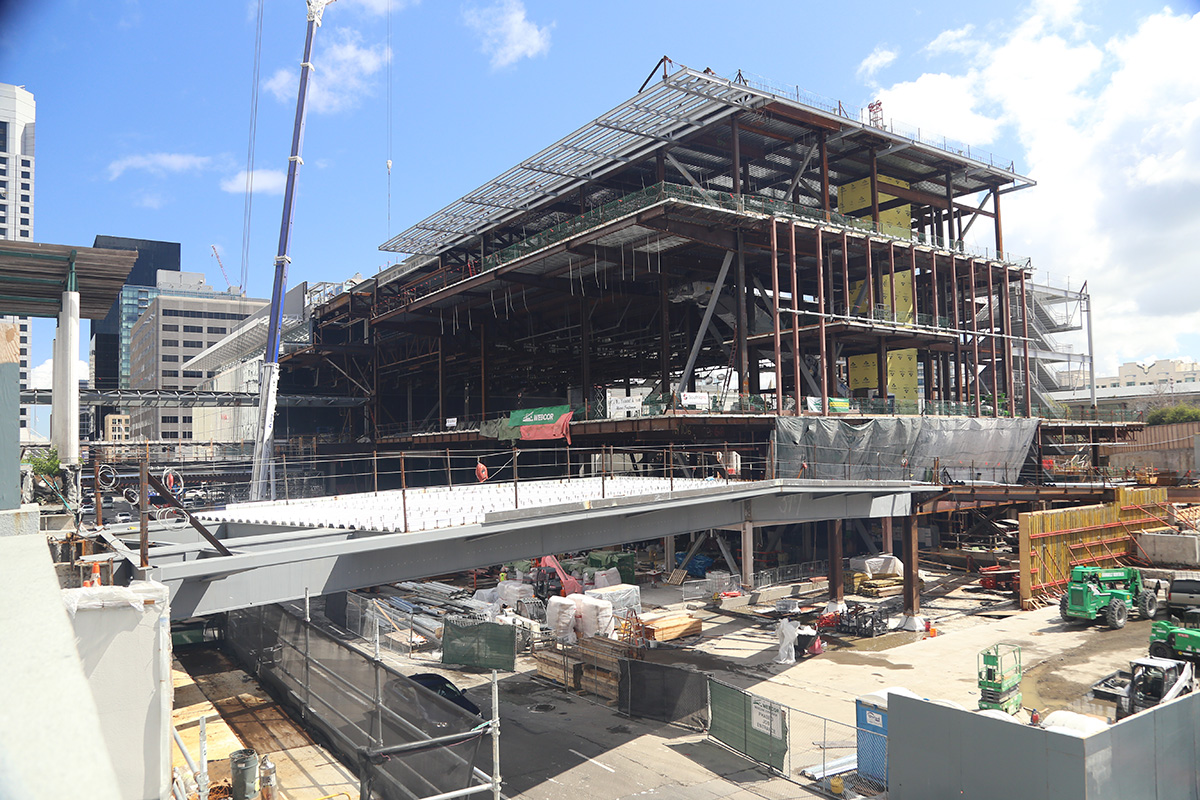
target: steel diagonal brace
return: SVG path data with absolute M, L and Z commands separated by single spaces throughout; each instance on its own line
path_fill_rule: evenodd
M 163 484 L 159 478 L 153 475 L 148 475 L 148 482 L 160 496 L 164 497 L 169 505 L 183 512 L 189 523 L 195 529 L 223 556 L 229 556 L 234 554 L 185 508 L 172 493 Z

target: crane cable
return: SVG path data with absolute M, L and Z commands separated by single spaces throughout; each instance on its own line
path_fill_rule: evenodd
M 387 95 L 386 108 L 387 118 L 386 122 L 387 184 L 387 237 L 391 239 L 391 181 L 392 159 L 392 45 L 391 37 L 392 23 L 392 0 L 387 0 L 386 7 L 386 91 Z
M 263 19 L 265 0 L 258 0 L 252 80 L 247 153 L 241 259 L 241 291 L 244 298 L 247 294 L 247 288 L 250 254 L 250 243 L 257 118 L 260 83 Z

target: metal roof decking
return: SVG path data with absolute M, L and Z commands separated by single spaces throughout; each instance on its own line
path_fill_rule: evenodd
M 664 144 L 674 145 L 672 152 L 686 156 L 686 166 L 712 172 L 712 189 L 723 186 L 717 174 L 726 170 L 728 160 L 710 152 L 692 135 L 740 111 L 761 111 L 770 107 L 777 116 L 756 115 L 748 120 L 742 134 L 760 147 L 786 139 L 796 152 L 780 147 L 763 158 L 785 178 L 808 147 L 800 141 L 812 127 L 836 132 L 829 140 L 841 142 L 843 150 L 830 154 L 833 162 L 859 146 L 856 140 L 866 135 L 885 144 L 878 156 L 886 172 L 912 177 L 914 191 L 944 192 L 943 184 L 923 183 L 921 174 L 940 174 L 941 165 L 952 160 L 957 166 L 954 182 L 959 195 L 1013 181 L 1019 187 L 1034 183 L 1007 167 L 997 166 L 993 156 L 921 131 L 874 126 L 846 116 L 839 104 L 823 103 L 810 94 L 725 79 L 711 74 L 683 68 L 381 245 L 380 250 L 432 256 L 466 244 L 488 230 L 523 217 L 553 199 L 560 198 L 623 167 L 642 161 Z M 394 271 L 402 275 L 429 264 L 426 258 L 413 257 Z M 770 171 L 765 163 L 752 164 L 750 173 L 767 177 Z M 843 181 L 861 177 L 842 172 Z

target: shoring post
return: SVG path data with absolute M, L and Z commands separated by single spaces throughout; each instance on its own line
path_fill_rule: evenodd
M 493 769 L 492 784 L 493 800 L 501 800 L 501 785 L 502 781 L 500 765 L 500 721 L 498 701 L 498 684 L 497 671 L 492 669 L 491 678 L 492 718 L 491 723 L 492 755 Z
M 378 469 L 377 460 L 378 454 L 377 447 L 374 447 L 372 455 L 373 479 L 374 492 L 377 496 L 379 490 L 378 483 Z M 285 476 L 286 474 L 286 460 L 285 463 Z
M 402 486 L 402 513 L 403 517 L 404 531 L 408 532 L 406 485 L 405 453 L 402 451 L 400 455 L 400 466 Z
M 606 486 L 605 488 L 607 469 L 607 445 L 601 445 L 601 478 L 602 500 L 606 495 Z
M 513 473 L 514 507 L 519 509 L 518 470 L 518 460 L 519 450 L 514 446 L 512 459 Z
M 290 490 L 288 484 L 288 473 L 286 457 L 286 453 L 281 453 L 281 460 L 283 475 L 285 502 L 290 502 Z
M 149 568 L 148 549 L 149 542 L 148 529 L 149 513 L 148 509 L 149 503 L 148 497 L 149 493 L 148 480 L 148 450 L 147 457 L 140 462 L 139 473 L 139 509 L 140 549 L 140 564 L 143 569 Z
M 446 467 L 448 486 L 449 488 L 453 488 L 451 457 L 450 449 L 446 447 L 445 455 L 446 453 Z
M 199 795 L 199 800 L 208 800 L 209 792 L 209 774 L 208 769 L 206 719 L 206 715 L 201 714 L 199 718 L 199 737 L 200 773 L 196 776 Z
M 93 498 L 96 511 L 96 523 L 97 527 L 103 526 L 103 495 L 100 480 L 100 448 L 93 448 L 92 456 L 93 458 Z
M 975 258 L 968 259 L 970 285 L 972 348 L 971 379 L 970 385 L 973 391 L 975 417 L 980 417 L 982 413 L 981 408 L 981 389 L 979 383 L 979 348 L 978 315 L 976 285 Z M 972 478 L 974 475 L 974 468 L 972 464 Z
M 668 472 L 670 484 L 670 491 L 674 491 L 674 453 L 673 442 L 669 446 Z

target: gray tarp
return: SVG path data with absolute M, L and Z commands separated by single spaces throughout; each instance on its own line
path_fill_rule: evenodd
M 1006 419 L 927 417 L 888 417 L 857 423 L 832 418 L 806 417 L 776 419 L 776 473 L 779 478 L 937 480 L 947 475 L 952 480 L 1016 481 L 1037 429 L 1038 419 Z

